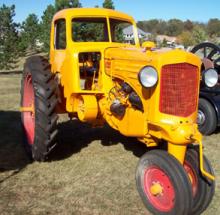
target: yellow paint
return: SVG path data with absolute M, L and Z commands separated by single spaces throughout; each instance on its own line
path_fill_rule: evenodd
M 29 107 L 20 107 L 20 112 L 29 112 L 34 113 L 35 111 L 34 110 L 34 106 L 33 105 Z
M 172 143 L 168 143 L 168 152 L 172 155 L 176 157 L 174 158 L 177 158 L 182 165 L 183 163 L 185 158 L 186 148 L 187 146 L 186 145 L 182 145 L 176 144 L 176 145 Z
M 162 186 L 158 183 L 154 183 L 150 188 L 150 190 L 151 194 L 155 196 L 160 195 L 162 194 L 163 190 Z
M 142 45 L 143 48 L 146 48 L 146 50 L 151 50 L 151 49 L 156 47 L 156 44 L 153 42 L 149 41 L 145 41 Z
M 78 118 L 82 121 L 85 122 L 92 121 L 96 119 L 98 111 L 98 107 L 96 97 L 92 95 L 83 95 L 78 98 L 78 102 L 76 107 L 77 109 Z
M 145 50 L 139 44 L 136 25 L 134 19 L 128 15 L 114 10 L 93 8 L 82 8 L 80 9 L 66 9 L 59 12 L 54 16 L 51 29 L 50 60 L 52 67 L 52 73 L 59 73 L 60 83 L 64 89 L 63 93 L 66 100 L 66 112 L 78 114 L 78 118 L 84 122 L 91 122 L 95 125 L 106 121 L 109 125 L 123 134 L 123 135 L 136 137 L 148 146 L 155 146 L 164 139 L 168 144 L 168 151 L 182 163 L 184 159 L 187 145 L 200 142 L 200 159 L 202 162 L 202 138 L 198 130 L 196 122 L 197 114 L 197 110 L 187 117 L 181 117 L 165 114 L 159 111 L 160 88 L 161 68 L 165 65 L 171 64 L 186 63 L 196 66 L 200 72 L 201 60 L 196 56 L 182 50 L 172 50 L 168 52 Z M 72 19 L 76 17 L 88 17 L 86 18 L 99 17 L 106 18 L 109 38 L 109 42 L 74 42 L 72 39 Z M 121 80 L 129 84 L 141 99 L 143 106 L 143 111 L 137 110 L 130 105 L 127 97 L 120 94 L 120 101 L 126 108 L 124 117 L 118 117 L 111 113 L 110 108 L 112 102 L 109 97 L 109 93 L 113 88 L 118 86 Z M 98 73 L 98 80 L 96 84 L 93 78 L 91 90 L 82 90 L 80 86 L 80 73 L 79 68 L 83 65 L 79 62 L 78 55 L 83 52 L 98 52 L 101 54 L 100 67 Z M 135 45 L 112 42 L 109 18 L 121 20 L 129 22 L 133 25 L 135 42 Z M 138 80 L 138 73 L 144 66 L 152 66 L 158 71 L 158 83 L 153 87 L 149 89 L 143 88 Z M 65 19 L 66 23 L 66 50 L 56 50 L 54 46 L 55 29 L 53 24 L 59 19 Z M 209 178 L 214 178 L 203 170 L 203 166 L 200 166 L 202 173 Z M 143 47 L 154 47 L 153 43 L 144 43 Z M 199 93 L 199 80 L 195 90 Z M 91 62 L 89 59 L 86 65 L 91 66 Z M 198 81 L 201 75 L 198 73 Z M 199 96 L 197 94 L 197 105 Z
M 199 154 L 200 158 L 199 156 L 200 160 L 200 169 L 203 175 L 208 178 L 212 180 L 215 180 L 215 176 L 213 175 L 212 175 L 204 169 L 203 160 L 203 148 L 202 143 L 203 142 L 199 141 Z

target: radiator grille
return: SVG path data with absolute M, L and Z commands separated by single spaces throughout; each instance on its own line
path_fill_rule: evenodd
M 176 64 L 166 65 L 162 67 L 161 75 L 160 102 L 160 112 L 167 114 L 184 117 L 191 115 L 196 109 L 198 97 L 198 67 L 192 65 L 187 63 Z

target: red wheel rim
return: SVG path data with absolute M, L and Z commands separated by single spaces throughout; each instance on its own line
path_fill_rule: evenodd
M 184 161 L 184 168 L 188 175 L 189 176 L 192 187 L 193 198 L 194 196 L 195 198 L 198 188 L 198 180 L 197 175 L 194 169 L 190 163 L 186 161 Z
M 25 111 L 23 111 L 23 123 L 27 139 L 29 145 L 31 145 L 34 143 L 35 129 L 35 116 L 34 111 L 35 107 L 34 98 L 34 92 L 32 80 L 32 76 L 30 74 L 25 77 L 24 81 L 23 98 L 23 103 L 22 101 L 23 108 L 28 108 L 33 110 Z
M 158 210 L 162 212 L 166 212 L 170 211 L 174 207 L 175 201 L 175 190 L 173 186 L 172 182 L 165 172 L 157 167 L 152 166 L 145 170 L 144 175 L 144 190 L 145 194 L 152 205 L 154 207 Z M 153 185 L 155 185 L 156 184 L 161 188 L 161 192 L 157 194 L 158 195 L 153 194 L 151 189 Z

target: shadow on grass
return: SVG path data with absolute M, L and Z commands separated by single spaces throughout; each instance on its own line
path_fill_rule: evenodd
M 22 136 L 20 120 L 20 113 L 16 111 L 0 111 L 0 173 L 4 173 L 10 171 L 11 171 L 9 175 L 3 175 L 3 180 L 1 176 L 0 179 L 0 183 L 4 181 L 8 178 L 18 173 L 27 166 L 30 162 L 25 153 L 22 143 Z
M 135 138 L 129 138 L 122 135 L 117 131 L 114 130 L 107 125 L 101 128 L 93 128 L 89 125 L 84 123 L 80 123 L 80 122 L 76 120 L 72 120 L 59 124 L 59 144 L 54 150 L 51 155 L 51 160 L 61 160 L 66 158 L 72 155 L 72 154 L 80 152 L 83 148 L 87 147 L 91 142 L 96 140 L 101 142 L 102 146 L 109 146 L 119 144 L 123 144 L 125 150 L 132 151 L 133 154 L 138 157 L 142 156 L 146 151 L 147 149 L 145 145 L 141 143 Z
M 145 145 L 139 142 L 134 138 L 128 138 L 122 135 L 118 132 L 114 130 L 107 125 L 102 128 L 91 128 L 89 124 L 81 123 L 76 120 L 61 123 L 58 125 L 59 133 L 58 137 L 59 143 L 50 156 L 50 161 L 61 160 L 67 158 L 76 153 L 78 153 L 84 148 L 88 146 L 91 142 L 96 140 L 100 142 L 103 146 L 109 146 L 119 144 L 123 144 L 125 150 L 131 151 L 135 156 L 139 157 L 145 153 L 147 149 Z M 12 111 L 0 111 L 0 135 L 1 133 L 0 142 L 0 173 L 3 173 L 7 171 L 12 171 L 10 176 L 18 173 L 28 165 L 30 161 L 24 149 L 22 142 L 22 132 L 20 120 L 20 112 Z M 0 179 L 0 183 L 5 180 Z

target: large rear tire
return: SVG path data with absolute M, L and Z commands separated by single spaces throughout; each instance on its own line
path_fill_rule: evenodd
M 192 196 L 192 190 L 190 181 L 188 175 L 179 161 L 171 155 L 165 151 L 159 150 L 154 150 L 144 154 L 141 158 L 137 167 L 136 174 L 136 182 L 138 191 L 141 197 L 144 204 L 148 210 L 154 214 L 163 215 L 188 215 L 191 210 L 193 201 Z
M 42 57 L 38 56 L 34 56 L 27 59 L 24 67 L 23 75 L 21 83 L 21 118 L 23 131 L 24 141 L 25 148 L 29 156 L 33 159 L 37 161 L 43 161 L 47 160 L 48 156 L 52 149 L 56 146 L 57 142 L 57 122 L 58 116 L 55 111 L 57 104 L 57 86 L 53 75 L 50 70 L 50 65 L 46 59 Z

